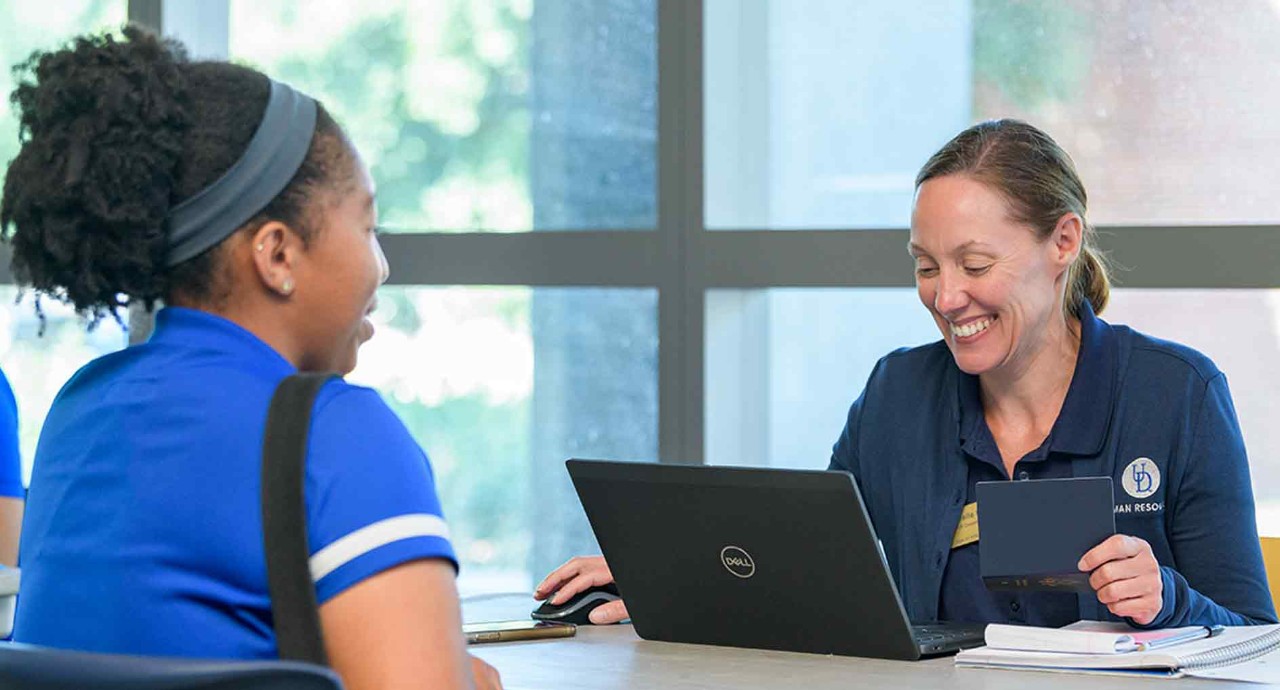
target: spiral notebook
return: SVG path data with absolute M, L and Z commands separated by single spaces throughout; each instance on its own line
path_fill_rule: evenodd
M 1132 676 L 1175 677 L 1189 676 L 1253 682 L 1280 683 L 1280 629 L 1280 625 L 1228 627 L 1220 634 L 1155 651 L 1137 651 L 1126 653 L 1068 653 L 999 649 L 989 646 L 965 650 L 958 654 L 955 660 L 956 667 L 1008 669 L 1076 673 L 1095 673 Z

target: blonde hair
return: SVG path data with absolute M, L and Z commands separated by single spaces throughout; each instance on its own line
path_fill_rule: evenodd
M 1101 313 L 1108 303 L 1110 290 L 1109 266 L 1106 257 L 1096 246 L 1096 232 L 1086 219 L 1087 195 L 1070 156 L 1047 134 L 1027 123 L 1010 118 L 979 123 L 958 134 L 928 160 L 916 177 L 916 190 L 928 180 L 953 174 L 964 174 L 991 187 L 1005 198 L 1017 221 L 1030 225 L 1040 240 L 1049 238 L 1063 214 L 1075 213 L 1083 223 L 1080 254 L 1069 268 L 1064 310 L 1070 316 L 1079 318 L 1082 303 L 1087 300 L 1096 313 Z

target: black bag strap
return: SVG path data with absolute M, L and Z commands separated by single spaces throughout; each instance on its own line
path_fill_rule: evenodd
M 314 583 L 309 568 L 309 549 L 304 491 L 304 478 L 311 414 L 316 396 L 325 383 L 337 375 L 330 373 L 300 373 L 285 378 L 278 386 L 270 403 L 263 443 L 261 500 L 262 504 L 263 533 L 270 599 L 280 659 L 307 662 L 328 666 L 320 624 Z

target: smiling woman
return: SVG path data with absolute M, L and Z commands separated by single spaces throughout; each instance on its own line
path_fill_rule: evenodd
M 1193 350 L 1102 322 L 1098 317 L 1110 295 L 1105 265 L 1092 247 L 1085 190 L 1068 155 L 1044 133 L 1023 122 L 1002 120 L 980 123 L 956 136 L 927 162 L 918 176 L 909 250 L 916 262 L 917 292 L 944 338 L 940 343 L 894 353 L 880 360 L 834 449 L 830 467 L 852 472 L 862 485 L 872 517 L 908 590 L 905 597 L 912 618 L 1061 625 L 1080 618 L 1120 617 L 1144 626 L 1274 621 L 1261 564 L 1244 446 L 1224 378 L 1210 360 Z M 979 542 L 951 544 L 962 506 L 973 502 L 978 481 L 1111 475 L 1118 490 L 1117 535 L 1082 555 L 1079 568 L 1091 573 L 1092 595 L 991 592 L 981 585 L 977 564 Z M 1132 492 L 1130 472 L 1137 462 L 1148 477 L 1158 474 L 1167 480 Z M 1223 561 L 1240 564 L 1229 574 L 1213 566 Z M 909 480 L 930 474 L 929 483 Z
M 858 482 L 912 621 L 1008 622 L 1056 627 L 1081 619 L 1123 619 L 1138 626 L 1241 625 L 1276 622 L 1260 555 L 1245 449 L 1225 379 L 1211 360 L 1192 349 L 1098 319 L 1111 294 L 1104 265 L 1091 250 L 1085 191 L 1068 156 L 1043 132 L 1021 121 L 984 122 L 956 135 L 921 170 L 912 218 L 910 250 L 916 262 L 917 294 L 944 338 L 930 345 L 896 350 L 878 360 L 831 453 L 830 469 L 850 472 Z M 954 539 L 981 481 L 1109 476 L 1115 488 L 1117 534 L 1079 556 L 1078 570 L 1089 573 L 1089 594 L 987 590 L 978 570 L 980 541 Z M 611 579 L 608 565 L 598 558 L 575 558 L 546 577 L 536 594 L 562 598 Z M 626 616 L 623 602 L 594 613 L 596 623 Z

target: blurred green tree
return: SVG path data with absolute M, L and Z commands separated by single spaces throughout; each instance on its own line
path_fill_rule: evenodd
M 998 99 L 1020 109 L 1031 110 L 1055 102 L 1072 100 L 1085 84 L 1092 64 L 1093 14 L 1077 0 L 1062 2 L 1047 2 L 1020 0 L 973 0 L 975 97 L 980 101 L 975 108 L 975 116 L 986 116 L 985 107 L 997 107 L 983 102 Z

